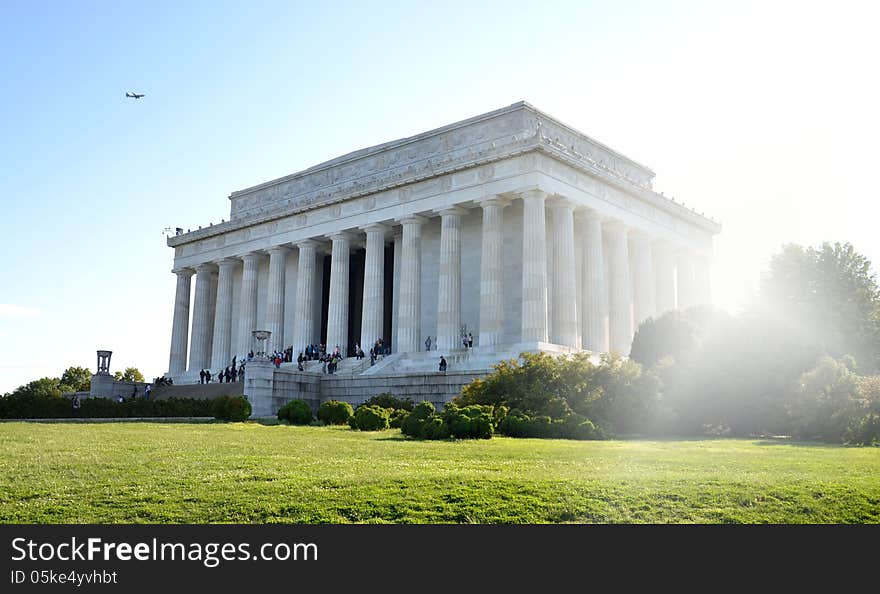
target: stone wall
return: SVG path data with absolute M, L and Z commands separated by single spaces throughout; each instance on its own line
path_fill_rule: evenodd
M 348 402 L 354 407 L 372 397 L 386 392 L 398 397 L 408 397 L 417 403 L 427 399 L 439 409 L 453 398 L 460 394 L 462 388 L 478 377 L 484 376 L 488 371 L 466 371 L 376 374 L 372 375 L 327 375 L 319 373 L 300 372 L 293 368 L 276 368 L 268 362 L 252 361 L 247 366 L 245 393 L 252 405 L 252 416 L 256 418 L 275 416 L 280 408 L 293 399 L 305 400 L 315 412 L 322 402 L 333 399 Z

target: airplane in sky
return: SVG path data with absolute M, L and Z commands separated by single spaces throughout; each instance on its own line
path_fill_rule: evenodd
M 126 92 L 126 97 L 129 98 L 139 99 L 145 96 L 144 94 L 139 94 L 128 92 Z

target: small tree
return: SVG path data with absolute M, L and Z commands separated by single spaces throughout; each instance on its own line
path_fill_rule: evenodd
M 313 419 L 311 408 L 304 400 L 297 399 L 291 401 L 280 408 L 277 414 L 278 419 L 286 421 L 291 424 L 298 425 L 308 425 Z
M 62 387 L 62 391 L 89 391 L 92 374 L 87 368 L 70 366 L 64 371 L 60 379 L 60 383 Z
M 348 423 L 349 419 L 353 416 L 354 412 L 350 404 L 342 401 L 330 400 L 321 404 L 318 410 L 317 415 L 318 419 L 326 425 L 342 425 Z
M 141 372 L 136 367 L 128 367 L 122 372 L 118 371 L 114 373 L 114 380 L 128 382 L 144 382 L 145 380 Z

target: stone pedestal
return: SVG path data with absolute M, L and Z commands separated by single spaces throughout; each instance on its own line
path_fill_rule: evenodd
M 245 372 L 244 393 L 252 407 L 252 417 L 256 418 L 265 417 L 273 417 L 277 414 L 277 410 L 273 410 L 272 398 L 273 392 L 273 380 L 275 369 L 274 364 L 267 360 L 255 359 L 246 363 Z

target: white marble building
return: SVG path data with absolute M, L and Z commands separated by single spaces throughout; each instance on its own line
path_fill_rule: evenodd
M 177 281 L 169 371 L 176 383 L 196 380 L 201 368 L 218 371 L 253 348 L 251 330 L 271 330 L 269 350 L 294 346 L 294 357 L 310 342 L 348 351 L 358 342 L 365 351 L 381 336 L 394 352 L 374 367 L 349 360 L 339 370 L 354 378 L 434 371 L 441 353 L 450 361 L 450 371 L 480 372 L 495 362 L 525 350 L 616 352 L 626 355 L 639 322 L 668 310 L 708 302 L 712 237 L 721 226 L 652 190 L 652 171 L 523 102 L 408 138 L 360 150 L 285 177 L 232 193 L 230 220 L 169 238 Z M 474 335 L 474 350 L 462 351 L 460 336 L 462 327 Z M 426 354 L 424 342 L 429 335 L 439 349 Z

